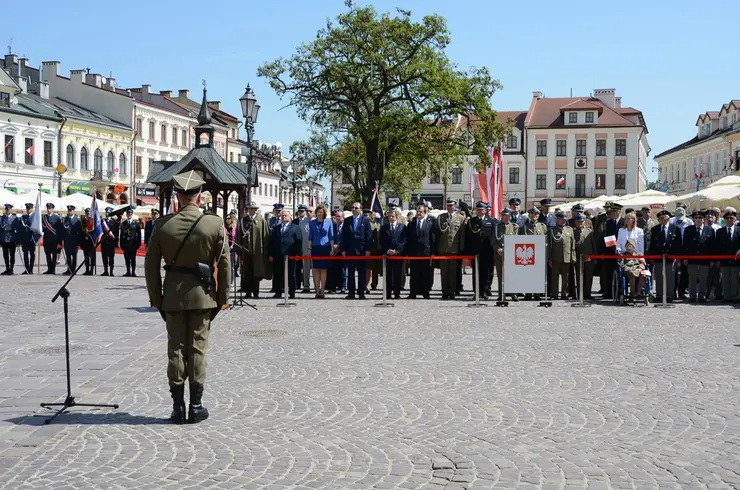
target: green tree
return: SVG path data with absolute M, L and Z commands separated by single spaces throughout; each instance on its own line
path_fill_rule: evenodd
M 660 190 L 661 185 L 660 181 L 656 179 L 655 181 L 650 181 L 646 183 L 646 190 Z
M 367 203 L 377 180 L 386 189 L 407 197 L 409 190 L 419 186 L 430 167 L 445 159 L 456 160 L 460 155 L 472 152 L 484 158 L 488 146 L 501 139 L 504 131 L 490 105 L 490 99 L 500 85 L 485 68 L 459 69 L 444 53 L 451 39 L 445 20 L 437 15 L 424 16 L 419 22 L 413 20 L 411 12 L 399 9 L 394 16 L 389 13 L 378 14 L 373 7 L 360 7 L 347 0 L 348 10 L 327 23 L 312 41 L 302 44 L 290 58 L 282 58 L 262 64 L 257 73 L 266 78 L 279 96 L 286 97 L 302 119 L 311 124 L 312 133 L 308 139 L 294 144 L 291 150 L 310 168 L 325 176 L 341 176 L 342 182 L 353 186 L 353 195 Z M 475 125 L 466 124 L 467 131 L 457 131 L 454 122 L 459 114 L 467 120 L 475 119 Z

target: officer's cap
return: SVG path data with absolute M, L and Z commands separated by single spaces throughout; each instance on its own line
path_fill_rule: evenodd
M 259 209 L 259 205 L 258 205 L 254 202 L 250 202 L 246 205 L 246 209 Z M 237 210 L 232 210 L 231 214 L 237 214 L 236 211 Z
M 12 204 L 5 204 L 4 207 L 6 209 L 13 209 L 14 205 Z
M 105 212 L 108 213 L 109 213 L 114 210 L 114 208 L 109 206 L 105 208 Z M 74 209 L 73 205 L 72 208 L 73 209 Z M 69 205 L 68 208 L 70 207 Z
M 724 219 L 726 219 L 729 217 L 736 217 L 737 215 L 737 213 L 732 211 L 726 211 L 723 216 Z
M 280 210 L 284 209 L 284 205 L 280 203 L 275 203 L 273 206 L 273 210 Z
M 450 198 L 451 199 L 447 199 L 446 204 L 449 205 L 457 205 L 457 200 Z
M 67 205 L 67 209 L 70 211 L 74 211 L 76 208 L 75 206 L 70 204 L 71 205 Z M 107 208 L 110 209 L 112 210 L 112 208 Z M 107 209 L 106 210 L 107 212 Z
M 521 204 L 521 200 L 518 198 L 511 198 L 509 201 L 509 205 L 513 206 L 517 205 L 517 206 Z
M 297 211 L 307 211 L 307 206 L 303 204 L 301 204 L 297 206 Z
M 133 214 L 133 210 L 131 209 L 127 209 L 126 212 L 127 215 L 131 215 Z
M 574 217 L 574 220 L 578 222 L 584 221 L 586 220 L 586 216 L 582 214 Z
M 697 218 L 697 217 L 701 218 L 705 218 L 706 216 L 706 212 L 701 210 L 698 210 L 693 213 L 692 214 L 692 218 Z
M 389 203 L 391 204 L 388 204 L 388 209 L 391 210 L 397 208 L 397 205 L 393 203 Z
M 584 211 L 584 206 L 581 204 L 577 204 L 573 206 L 572 206 L 571 210 L 572 212 L 579 211 Z
M 501 213 L 502 217 L 504 215 L 512 217 L 512 212 L 510 210 L 506 209 L 504 209 Z
M 670 217 L 672 216 L 670 212 L 669 211 L 664 209 L 664 210 L 659 211 L 657 214 L 658 217 L 666 216 Z
M 531 213 L 540 214 L 540 210 L 536 207 L 534 206 L 528 210 L 528 213 Z
M 555 217 L 558 219 L 566 219 L 566 217 L 565 213 L 561 212 L 559 212 L 555 214 Z
M 151 214 L 159 215 L 160 214 L 158 210 L 157 209 L 153 209 L 151 212 Z M 134 212 L 130 210 L 132 213 Z
M 486 203 L 482 201 L 478 201 L 477 203 L 476 201 L 476 209 L 485 209 L 487 208 L 487 204 Z
M 87 214 L 89 214 L 91 212 L 90 208 L 85 208 L 84 212 Z
M 54 203 L 50 202 L 49 201 L 46 205 L 47 209 L 54 209 L 55 207 Z
M 372 211 L 370 209 L 366 208 L 367 209 L 363 209 L 363 214 L 370 215 Z
M 34 204 L 32 203 L 25 203 L 25 208 L 28 209 L 32 209 L 34 206 Z
M 541 206 L 549 206 L 552 204 L 552 200 L 550 198 L 547 198 L 540 200 L 540 202 L 539 202 Z
M 607 203 L 610 205 L 606 206 L 605 206 L 607 211 L 621 211 L 623 207 L 623 206 L 617 203 Z
M 180 194 L 189 195 L 199 194 L 205 182 L 199 173 L 191 169 L 190 171 L 173 176 L 173 186 L 175 191 Z

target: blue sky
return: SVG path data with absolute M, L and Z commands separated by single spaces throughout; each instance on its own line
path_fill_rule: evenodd
M 380 12 L 401 7 L 419 16 L 436 12 L 447 19 L 452 41 L 447 53 L 460 67 L 487 66 L 504 87 L 491 101 L 497 110 L 527 110 L 534 89 L 548 96 L 588 95 L 594 88 L 615 88 L 624 104 L 643 110 L 648 126 L 652 156 L 693 136 L 696 117 L 707 110 L 719 110 L 722 104 L 740 97 L 740 66 L 736 56 L 740 33 L 736 21 L 740 16 L 740 2 L 733 0 L 706 2 L 623 1 L 619 2 L 569 1 L 502 2 L 498 1 L 386 0 L 371 2 Z M 260 63 L 282 56 L 288 57 L 301 42 L 311 40 L 327 19 L 346 9 L 342 0 L 288 0 L 256 3 L 244 0 L 221 0 L 210 4 L 191 0 L 112 3 L 84 0 L 68 2 L 37 0 L 30 11 L 27 4 L 13 2 L 3 8 L 3 45 L 12 37 L 13 53 L 28 56 L 33 67 L 48 59 L 62 61 L 62 72 L 87 67 L 106 76 L 111 72 L 121 87 L 135 87 L 150 83 L 153 90 L 201 89 L 201 79 L 207 79 L 210 99 L 222 101 L 224 110 L 240 116 L 238 99 L 250 82 L 262 107 L 254 137 L 269 142 L 280 141 L 285 146 L 307 134 L 307 126 L 278 98 L 264 80 L 255 75 Z

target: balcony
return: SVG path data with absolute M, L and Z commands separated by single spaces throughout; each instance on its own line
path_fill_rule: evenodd
M 573 186 L 571 187 L 567 187 L 567 198 L 591 198 L 595 197 L 593 192 L 595 191 L 594 187 L 578 186 Z

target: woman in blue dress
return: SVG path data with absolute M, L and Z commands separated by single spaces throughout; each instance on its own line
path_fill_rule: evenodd
M 334 242 L 333 222 L 327 218 L 326 206 L 320 205 L 315 210 L 315 219 L 309 222 L 309 253 L 313 258 L 312 263 L 314 282 L 316 292 L 315 297 L 320 299 L 325 297 L 324 289 L 326 285 L 327 278 L 328 260 L 321 260 L 320 257 L 326 257 L 330 255 Z

